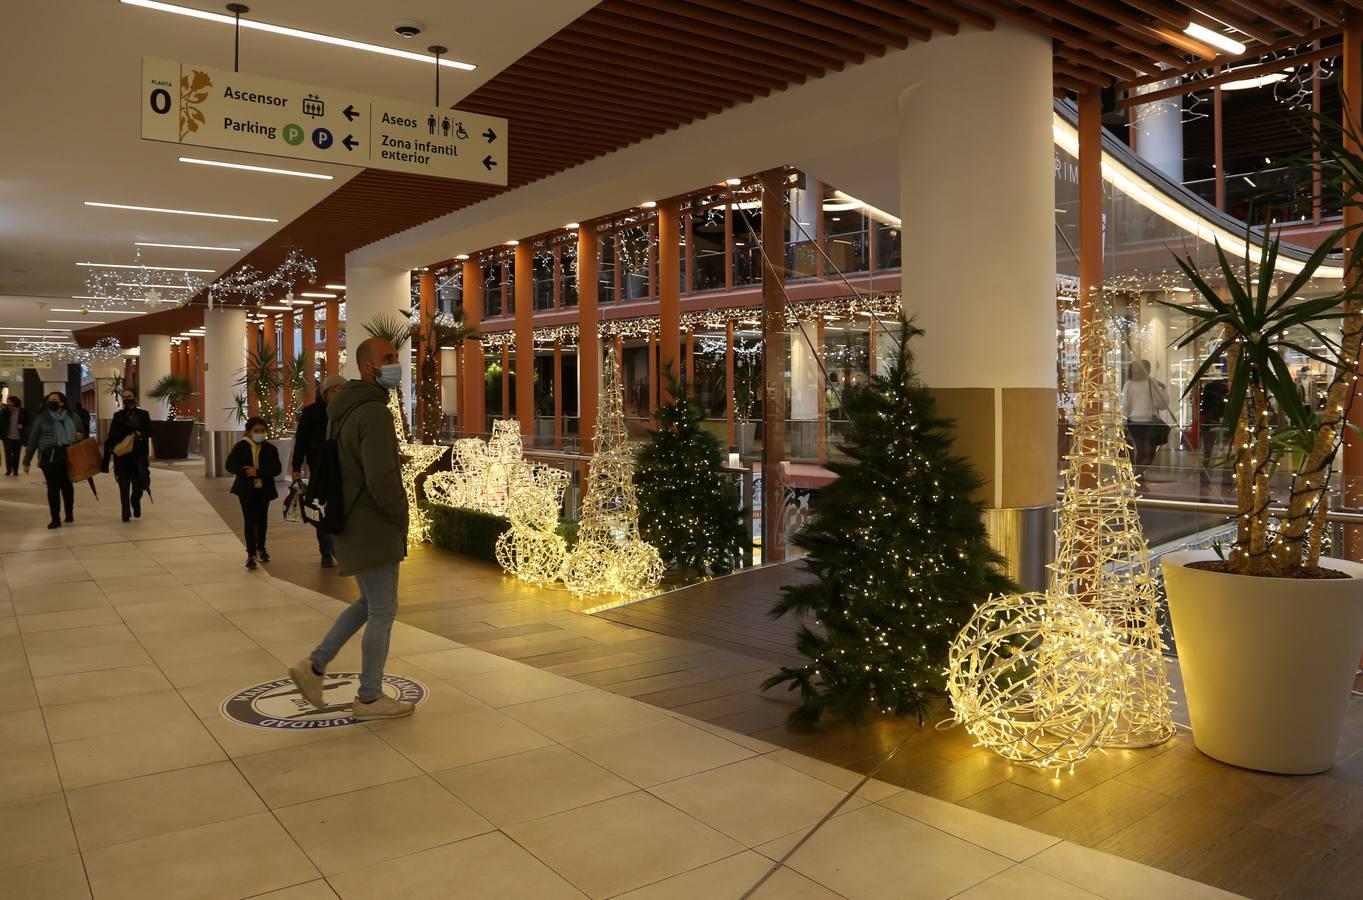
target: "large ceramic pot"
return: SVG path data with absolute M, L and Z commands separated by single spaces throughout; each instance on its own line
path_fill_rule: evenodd
M 1349 574 L 1343 579 L 1290 579 L 1241 576 L 1189 568 L 1188 563 L 1217 558 L 1210 551 L 1189 551 L 1164 556 L 1162 568 L 1195 745 L 1208 756 L 1244 768 L 1284 774 L 1314 774 L 1331 768 L 1363 645 L 1363 565 L 1332 559 L 1321 560 L 1323 566 Z
M 195 422 L 191 419 L 174 419 L 172 420 L 153 420 L 151 434 L 153 452 L 157 459 L 183 459 L 187 458 Z

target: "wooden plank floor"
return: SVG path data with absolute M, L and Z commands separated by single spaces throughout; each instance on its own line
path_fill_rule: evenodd
M 876 775 L 885 781 L 1254 898 L 1341 900 L 1363 897 L 1363 699 L 1353 699 L 1334 770 L 1318 776 L 1280 777 L 1234 769 L 1199 754 L 1185 729 L 1162 748 L 1108 751 L 1060 777 L 1009 764 L 979 748 L 958 727 L 939 731 L 934 725 L 949 715 L 942 707 L 921 727 L 914 721 L 876 720 L 861 730 L 831 725 L 811 734 L 790 731 L 784 721 L 794 704 L 786 691 L 762 692 L 759 684 L 782 664 L 799 662 L 786 645 L 795 623 L 772 623 L 765 615 L 784 580 L 802 577 L 798 566 L 770 566 L 592 616 L 571 593 L 526 587 L 489 565 L 423 546 L 401 567 L 401 620 L 466 644 L 678 712 L 825 761 Z M 352 580 L 318 567 L 315 540 L 309 527 L 283 523 L 276 505 L 270 522 L 271 574 L 341 599 L 354 599 Z M 239 523 L 240 512 L 227 480 L 204 480 L 193 468 L 184 470 L 229 524 Z

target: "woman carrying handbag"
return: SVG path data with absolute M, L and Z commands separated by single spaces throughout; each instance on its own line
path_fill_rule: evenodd
M 1125 417 L 1128 440 L 1133 448 L 1133 465 L 1139 475 L 1153 463 L 1158 449 L 1168 442 L 1171 427 L 1161 416 L 1166 411 L 1172 416 L 1167 392 L 1164 385 L 1150 377 L 1150 363 L 1145 359 L 1130 364 L 1128 379 L 1122 388 L 1122 412 Z
M 47 527 L 53 529 L 62 527 L 61 508 L 64 503 L 65 522 L 73 523 L 74 488 L 69 476 L 67 454 L 68 448 L 85 438 L 82 425 L 68 407 L 66 396 L 59 392 L 53 392 L 46 396 L 45 408 L 34 417 L 31 423 L 23 465 L 26 475 L 30 470 L 30 464 L 35 453 L 39 455 L 39 465 L 45 477 L 51 521 Z
M 149 453 L 149 438 L 151 431 L 151 420 L 147 411 L 138 407 L 136 395 L 130 390 L 123 390 L 122 395 L 122 409 L 114 413 L 104 445 L 103 470 L 108 473 L 112 459 L 114 475 L 118 482 L 122 521 L 127 523 L 132 517 L 141 517 L 141 500 L 144 490 L 143 472 Z

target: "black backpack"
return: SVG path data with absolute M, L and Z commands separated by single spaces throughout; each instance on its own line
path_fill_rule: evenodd
M 337 423 L 328 423 L 326 436 L 309 455 L 310 476 L 300 507 L 303 520 L 320 531 L 334 535 L 343 533 L 349 512 L 346 507 L 338 442 L 333 435 L 338 435 L 346 418 L 365 402 L 352 407 Z M 362 481 L 360 493 L 365 489 Z

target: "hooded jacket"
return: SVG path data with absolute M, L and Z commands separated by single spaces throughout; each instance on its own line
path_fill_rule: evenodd
M 340 575 L 351 575 L 380 566 L 396 564 L 406 557 L 409 506 L 402 480 L 396 429 L 387 405 L 389 392 L 375 384 L 353 379 L 344 385 L 327 405 L 327 418 L 339 452 L 342 489 L 347 511 L 345 530 L 335 537 L 336 556 L 340 563 Z

